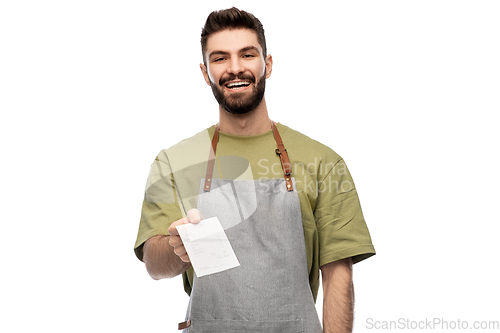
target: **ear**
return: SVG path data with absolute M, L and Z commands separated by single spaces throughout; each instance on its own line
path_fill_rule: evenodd
M 268 79 L 271 75 L 272 71 L 272 67 L 273 63 L 272 55 L 268 54 L 265 60 L 266 68 L 266 79 Z
M 206 66 L 204 64 L 200 63 L 200 68 L 202 72 L 204 79 L 208 86 L 209 84 L 210 86 L 210 83 L 208 75 Z

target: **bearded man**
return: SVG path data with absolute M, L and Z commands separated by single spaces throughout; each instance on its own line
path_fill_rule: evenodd
M 152 165 L 146 189 L 135 252 L 153 279 L 169 278 L 182 274 L 185 289 L 190 299 L 185 319 L 177 327 L 189 333 L 210 332 L 280 332 L 293 333 L 352 332 L 354 295 L 352 277 L 352 265 L 376 254 L 364 219 L 355 186 L 343 159 L 328 147 L 284 125 L 270 120 L 265 99 L 265 85 L 272 72 L 273 60 L 267 51 L 263 26 L 254 15 L 234 8 L 212 12 L 207 19 L 201 35 L 203 62 L 200 66 L 205 81 L 210 86 L 219 105 L 219 122 L 188 139 L 160 152 Z M 238 262 L 237 266 L 208 274 L 201 274 L 201 266 L 194 268 L 179 229 L 186 224 L 201 224 L 215 217 L 222 227 Z M 320 269 L 323 283 L 323 328 L 316 312 L 315 303 L 319 285 Z

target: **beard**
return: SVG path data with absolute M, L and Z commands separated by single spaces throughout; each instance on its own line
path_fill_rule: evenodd
M 220 79 L 218 84 L 216 84 L 210 80 L 210 85 L 217 101 L 222 108 L 228 112 L 234 114 L 245 114 L 255 109 L 261 102 L 264 96 L 266 82 L 265 73 L 264 73 L 255 86 L 255 77 L 251 74 L 246 74 L 232 75 L 228 77 Z M 234 93 L 230 96 L 226 96 L 222 87 L 224 83 L 235 79 L 246 80 L 250 81 L 254 85 L 250 96 L 240 96 L 243 94 Z

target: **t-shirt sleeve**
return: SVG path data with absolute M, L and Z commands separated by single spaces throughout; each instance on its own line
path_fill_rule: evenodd
M 320 267 L 328 263 L 345 258 L 352 257 L 353 263 L 356 263 L 369 257 L 375 254 L 368 228 L 364 219 L 355 185 L 344 161 L 341 158 L 327 173 L 325 177 L 321 180 L 318 189 L 318 197 L 314 213 L 317 225 L 319 238 L 319 259 Z
M 135 253 L 139 260 L 143 261 L 143 246 L 146 240 L 157 235 L 168 235 L 168 229 L 171 223 L 183 217 L 179 204 L 171 168 L 166 160 L 160 158 L 161 153 L 152 164 L 146 186 L 137 238 L 134 248 Z

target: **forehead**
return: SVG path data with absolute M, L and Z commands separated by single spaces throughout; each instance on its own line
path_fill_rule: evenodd
M 257 35 L 255 31 L 248 29 L 226 29 L 213 34 L 208 37 L 206 47 L 206 55 L 208 55 L 214 51 L 222 51 L 230 53 L 237 52 L 243 48 L 250 46 L 256 47 L 262 55 L 262 49 L 259 43 Z

